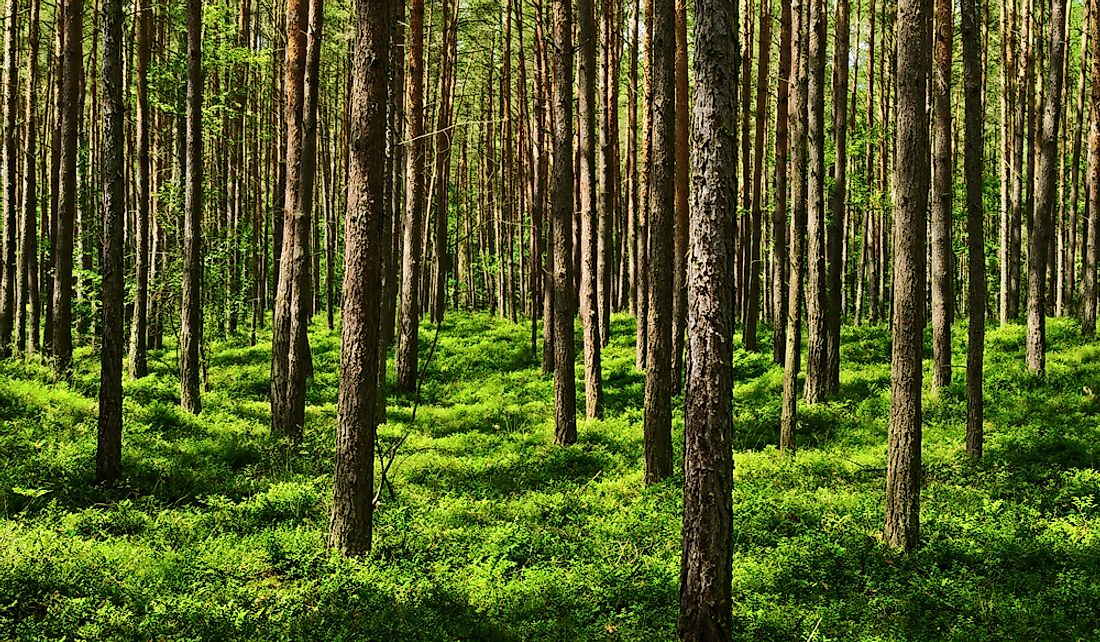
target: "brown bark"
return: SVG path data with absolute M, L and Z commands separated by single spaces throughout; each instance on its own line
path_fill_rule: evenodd
M 648 316 L 644 430 L 645 480 L 648 485 L 656 483 L 672 475 L 671 408 L 673 363 L 672 352 L 673 319 L 672 314 L 672 274 L 674 270 L 673 231 L 674 220 L 675 160 L 675 10 L 673 0 L 653 0 L 651 129 L 653 142 L 649 168 L 650 187 L 649 244 L 648 269 L 650 273 Z
M 359 555 L 371 549 L 374 487 L 374 447 L 376 435 L 381 303 L 377 295 L 382 286 L 382 220 L 388 216 L 385 171 L 387 84 L 392 15 L 388 0 L 370 0 L 357 3 L 351 91 L 350 148 L 348 159 L 348 194 L 345 227 L 341 368 L 332 511 L 329 524 L 328 545 L 346 555 Z
M 789 229 L 789 251 L 786 347 L 784 353 L 783 400 L 780 433 L 780 450 L 793 455 L 795 450 L 795 434 L 797 419 L 797 383 L 801 357 L 801 311 L 803 295 L 802 277 L 804 273 L 805 241 L 807 222 L 806 132 L 807 114 L 807 56 L 806 27 L 808 12 L 807 2 L 812 0 L 794 0 L 791 4 L 791 30 L 792 88 L 790 92 L 788 109 L 791 146 L 789 163 L 791 179 L 791 198 L 793 206 Z
M 1052 218 L 1057 192 L 1058 134 L 1060 125 L 1065 51 L 1065 0 L 1053 0 L 1050 19 L 1050 60 L 1044 92 L 1037 191 L 1031 234 L 1029 238 L 1028 270 L 1027 361 L 1030 372 L 1042 375 L 1045 371 L 1046 333 L 1045 328 L 1048 256 L 1048 248 L 1051 238 L 1053 222 Z
M 762 210 L 763 205 L 762 190 L 763 176 L 766 170 L 764 157 L 770 81 L 769 70 L 771 43 L 771 1 L 765 0 L 761 5 L 756 96 L 756 111 L 754 137 L 754 169 L 751 179 L 752 184 L 750 221 L 749 260 L 747 278 L 746 313 L 743 319 L 743 345 L 746 350 L 758 351 L 757 329 L 760 313 Z
M 894 248 L 891 386 L 890 416 L 888 438 L 884 540 L 891 547 L 912 550 L 918 545 L 921 468 L 921 442 L 922 336 L 925 323 L 925 271 L 927 235 L 927 212 L 930 176 L 928 118 L 926 106 L 930 49 L 929 3 L 924 0 L 900 0 L 897 5 L 896 48 L 897 97 L 895 157 L 906 161 L 896 163 L 894 170 Z
M 19 177 L 16 123 L 18 108 L 18 80 L 19 76 L 17 35 L 19 28 L 20 7 L 17 0 L 7 0 L 5 8 L 5 25 L 3 102 L 4 138 L 2 147 L 3 167 L 3 231 L 2 248 L 2 286 L 0 290 L 0 356 L 11 355 L 15 310 L 17 284 L 17 221 L 19 217 L 19 209 L 17 199 L 17 185 Z
M 718 0 L 697 0 L 695 7 L 695 47 L 694 68 L 696 84 L 693 142 L 694 191 L 690 220 L 691 256 L 689 278 L 688 351 L 686 365 L 683 538 L 681 565 L 679 634 L 682 641 L 714 642 L 732 640 L 733 626 L 731 614 L 732 540 L 731 532 L 733 459 L 731 450 L 732 410 L 732 324 L 734 295 L 727 271 L 733 253 L 732 218 L 736 210 L 735 135 L 727 125 L 736 115 L 737 42 L 728 35 L 736 32 L 737 4 Z M 764 38 L 762 48 L 771 44 Z
M 448 226 L 451 149 L 453 132 L 451 127 L 454 109 L 455 79 L 455 59 L 457 55 L 458 0 L 445 0 L 443 7 L 443 45 L 441 54 L 436 131 L 435 136 L 435 207 L 433 280 L 434 286 L 432 320 L 436 323 L 442 323 L 446 304 L 446 288 L 449 265 L 448 242 Z
M 675 0 L 675 144 L 674 207 L 672 309 L 672 386 L 677 392 L 681 389 L 684 367 L 684 339 L 687 311 L 687 263 L 689 216 L 688 208 L 689 188 L 689 97 L 687 29 L 687 0 Z
M 1082 333 L 1086 336 L 1094 336 L 1096 327 L 1097 305 L 1097 267 L 1100 262 L 1100 120 L 1094 116 L 1100 113 L 1100 0 L 1089 0 L 1089 45 L 1092 64 L 1089 69 L 1090 95 L 1090 109 L 1094 117 L 1089 119 L 1087 138 L 1088 159 L 1086 172 L 1087 246 L 1084 258 L 1082 293 L 1084 310 L 1082 324 Z
M 135 288 L 134 309 L 131 328 L 129 363 L 129 373 L 132 378 L 141 378 L 148 374 L 147 352 L 148 346 L 147 335 L 149 298 L 148 294 L 150 230 L 150 144 L 151 124 L 148 91 L 148 71 L 151 57 L 152 9 L 149 0 L 139 0 L 135 17 L 136 45 L 136 118 L 135 122 L 137 143 L 136 171 L 137 175 L 137 209 L 135 221 Z
M 984 156 L 984 113 L 981 56 L 978 43 L 979 0 L 961 0 L 961 29 L 965 122 L 963 166 L 966 188 L 968 251 L 968 306 L 969 318 L 967 360 L 967 410 L 966 451 L 972 456 L 981 457 L 983 444 L 984 402 L 982 389 L 987 285 L 984 237 L 984 215 L 982 187 Z
M 25 134 L 23 152 L 23 199 L 19 227 L 20 233 L 17 272 L 18 292 L 16 309 L 17 347 L 33 354 L 39 349 L 41 339 L 39 331 L 41 311 L 39 287 L 37 234 L 38 198 L 38 180 L 37 165 L 39 161 L 37 149 L 38 123 L 36 106 L 37 92 L 40 4 L 38 0 L 30 0 L 27 43 L 28 53 L 28 66 L 24 97 L 24 110 Z
M 781 0 L 779 60 L 777 92 L 775 147 L 775 170 L 776 174 L 775 207 L 771 220 L 773 262 L 772 269 L 772 290 L 773 362 L 784 365 L 787 339 L 786 335 L 788 324 L 789 269 L 788 246 L 789 230 L 787 221 L 789 208 L 788 161 L 788 139 L 790 92 L 792 77 L 791 16 L 791 0 Z
M 827 392 L 828 366 L 828 304 L 826 250 L 825 191 L 825 136 L 824 97 L 827 26 L 825 0 L 809 0 L 808 100 L 808 172 L 807 201 L 807 271 L 806 302 L 808 347 L 804 396 L 807 403 L 818 403 L 825 400 Z
M 835 155 L 834 178 L 828 241 L 828 297 L 829 305 L 827 319 L 828 336 L 824 390 L 827 396 L 836 395 L 839 391 L 840 349 L 840 330 L 844 313 L 844 269 L 846 262 L 847 180 L 848 162 L 848 129 L 849 125 L 848 94 L 850 44 L 850 9 L 848 0 L 837 0 L 835 10 L 836 17 L 833 80 L 833 122 Z M 857 35 L 856 86 L 858 86 L 858 28 Z M 853 117 L 855 91 L 853 94 Z
M 203 91 L 202 52 L 202 3 L 198 0 L 187 0 L 188 18 L 187 43 L 188 47 L 186 121 L 183 250 L 183 283 L 180 340 L 181 404 L 184 409 L 195 414 L 201 413 L 200 372 L 200 346 L 203 340 L 201 287 L 202 279 L 202 242 L 201 231 L 203 203 L 202 95 Z M 79 33 L 70 32 L 74 40 L 79 38 Z
M 576 5 L 579 58 L 577 66 L 577 117 L 578 123 L 577 142 L 581 234 L 580 308 L 584 342 L 586 414 L 589 419 L 601 418 L 603 401 L 600 329 L 600 310 L 597 256 L 598 213 L 596 193 L 597 187 L 595 160 L 596 154 L 596 140 L 595 121 L 597 105 L 595 97 L 596 73 L 596 32 L 593 0 L 578 0 Z
M 398 318 L 399 332 L 395 361 L 398 389 L 406 392 L 414 390 L 417 378 L 420 304 L 419 293 L 422 264 L 422 234 L 425 187 L 424 180 L 425 149 L 424 132 L 424 75 L 423 58 L 424 36 L 424 0 L 411 0 L 408 4 L 408 18 L 406 52 L 406 205 L 402 249 L 402 277 Z
M 550 191 L 552 222 L 553 344 L 554 354 L 555 442 L 562 446 L 574 443 L 577 437 L 576 416 L 575 349 L 573 332 L 574 308 L 572 235 L 573 231 L 573 117 L 573 67 L 572 4 L 570 0 L 552 0 L 553 28 L 553 43 L 551 47 L 551 67 L 553 90 L 553 161 L 550 179 Z
M 933 361 L 932 388 L 943 388 L 951 383 L 951 326 L 953 318 L 953 273 L 952 230 L 953 200 L 951 96 L 953 21 L 951 0 L 934 0 L 934 60 L 931 86 L 932 90 L 933 172 L 932 176 L 931 249 L 931 287 Z
M 103 208 L 102 262 L 100 268 L 102 279 L 102 331 L 96 478 L 98 483 L 112 484 L 121 476 L 121 464 L 123 394 L 122 379 L 125 338 L 123 325 L 124 305 L 123 223 L 127 208 L 124 166 L 125 139 L 123 129 L 125 109 L 122 68 L 123 62 L 122 26 L 123 22 L 122 0 L 103 0 L 101 5 L 102 45 L 102 82 L 105 131 L 103 150 L 103 176 L 104 181 Z

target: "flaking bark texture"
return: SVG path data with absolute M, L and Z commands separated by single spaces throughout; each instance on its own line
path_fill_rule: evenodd
M 915 548 L 919 540 L 919 511 L 921 464 L 921 438 L 922 336 L 925 323 L 927 216 L 930 175 L 928 120 L 926 103 L 930 57 L 930 2 L 926 0 L 900 0 L 897 6 L 896 39 L 896 159 L 905 159 L 894 164 L 894 247 L 891 385 L 891 395 L 888 441 L 884 539 L 887 544 L 907 551 Z
M 808 119 L 807 262 L 806 306 L 807 316 L 807 363 L 804 395 L 807 403 L 818 403 L 825 400 L 828 372 L 828 329 L 827 320 L 828 304 L 826 250 L 825 192 L 825 124 L 824 112 L 826 41 L 827 35 L 825 0 L 808 0 L 809 7 L 808 92 Z
M 688 286 L 688 347 L 686 358 L 683 540 L 681 566 L 679 634 L 684 642 L 717 642 L 731 640 L 732 512 L 732 323 L 734 294 L 728 268 L 733 252 L 733 217 L 736 211 L 736 138 L 732 129 L 724 125 L 735 117 L 739 48 L 736 40 L 737 4 L 721 0 L 697 0 L 695 7 L 695 91 L 693 139 L 693 179 Z
M 329 526 L 329 546 L 346 555 L 358 555 L 370 550 L 372 537 L 374 454 L 376 432 L 380 334 L 382 273 L 382 221 L 388 214 L 385 176 L 387 69 L 389 64 L 391 0 L 359 0 L 356 10 L 356 31 L 353 58 L 349 135 L 348 197 L 345 224 L 341 367 L 332 511 Z

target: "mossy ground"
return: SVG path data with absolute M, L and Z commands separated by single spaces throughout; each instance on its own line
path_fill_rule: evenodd
M 93 485 L 98 362 L 89 348 L 78 350 L 74 379 L 60 383 L 38 362 L 0 364 L 0 639 L 173 640 L 670 640 L 675 638 L 682 497 L 679 476 L 647 490 L 641 476 L 643 375 L 633 369 L 633 321 L 616 315 L 612 343 L 604 353 L 607 419 L 581 423 L 577 446 L 552 446 L 552 377 L 541 374 L 530 353 L 529 328 L 486 316 L 451 313 L 442 329 L 414 425 L 409 425 L 412 398 L 393 394 L 381 438 L 388 444 L 408 433 L 392 471 L 396 498 L 386 495 L 376 518 L 375 549 L 365 560 L 340 560 L 324 549 L 333 458 L 339 335 L 316 325 L 311 333 L 317 372 L 309 386 L 306 439 L 290 453 L 268 435 L 269 342 L 252 347 L 239 340 L 211 343 L 205 411 L 198 419 L 179 411 L 173 349 L 153 356 L 153 376 L 125 385 L 124 483 L 108 491 Z M 889 388 L 889 332 L 883 327 L 845 328 L 840 397 L 829 404 L 802 408 L 798 455 L 793 461 L 776 452 L 782 372 L 765 356 L 738 351 L 735 357 L 734 617 L 738 640 L 1100 640 L 1100 345 L 1082 341 L 1071 321 L 1051 320 L 1049 373 L 1043 382 L 1026 374 L 1021 326 L 990 329 L 987 348 L 986 458 L 974 463 L 962 452 L 965 412 L 963 327 L 956 327 L 956 383 L 939 394 L 925 393 L 922 549 L 906 558 L 880 544 Z M 682 398 L 675 399 L 674 443 L 682 442 Z M 420 335 L 426 354 L 434 329 L 425 324 Z

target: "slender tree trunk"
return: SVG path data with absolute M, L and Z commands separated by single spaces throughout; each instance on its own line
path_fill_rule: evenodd
M 906 159 L 894 165 L 894 248 L 891 386 L 890 417 L 888 439 L 884 540 L 891 547 L 912 550 L 918 545 L 921 466 L 921 442 L 922 338 L 925 321 L 927 214 L 930 175 L 927 100 L 931 36 L 929 2 L 925 0 L 899 0 L 897 7 L 896 37 L 897 109 L 896 159 Z
M 38 124 L 36 105 L 37 95 L 40 0 L 30 0 L 27 43 L 28 53 L 28 66 L 24 97 L 24 109 L 25 133 L 23 153 L 24 164 L 23 205 L 21 214 L 18 265 L 19 294 L 16 313 L 16 325 L 18 329 L 17 345 L 20 349 L 33 353 L 39 349 L 40 343 L 39 329 L 41 306 L 39 290 L 37 224 L 39 199 L 37 165 L 39 161 L 37 148 Z M 26 333 L 28 322 L 27 313 L 30 306 L 29 326 L 29 337 Z
M 791 51 L 792 65 L 792 90 L 789 96 L 789 123 L 792 145 L 790 162 L 792 212 L 789 229 L 789 260 L 788 277 L 789 285 L 783 391 L 783 402 L 780 433 L 780 449 L 793 456 L 795 449 L 795 434 L 797 419 L 797 383 L 801 357 L 801 312 L 803 293 L 802 278 L 804 273 L 805 241 L 807 223 L 806 124 L 808 120 L 807 107 L 807 49 L 806 28 L 808 12 L 807 2 L 815 0 L 795 0 L 791 3 L 792 27 Z
M 808 344 L 805 389 L 806 403 L 818 403 L 825 400 L 827 392 L 828 364 L 828 327 L 827 323 L 828 305 L 826 252 L 825 185 L 824 91 L 827 30 L 825 0 L 809 0 L 808 103 L 808 170 L 807 207 L 808 211 L 807 232 L 807 282 L 806 299 Z
M 149 0 L 139 0 L 135 17 L 137 37 L 136 72 L 137 206 L 135 231 L 136 249 L 135 261 L 136 265 L 134 303 L 130 342 L 129 373 L 132 378 L 141 378 L 148 374 L 147 352 L 148 295 L 150 228 L 150 142 L 151 124 L 148 94 L 148 71 L 151 57 L 152 9 Z
M 754 138 L 754 168 L 752 181 L 749 261 L 747 279 L 747 290 L 746 312 L 743 322 L 743 345 L 746 350 L 758 351 L 757 327 L 760 316 L 762 207 L 762 183 L 765 170 L 765 159 L 764 155 L 770 82 L 769 69 L 771 42 L 771 1 L 764 0 L 761 5 L 756 101 L 756 112 Z
M 652 121 L 653 142 L 649 171 L 650 185 L 649 254 L 649 311 L 644 427 L 645 482 L 651 485 L 672 475 L 671 408 L 673 363 L 672 352 L 672 278 L 674 269 L 673 230 L 675 218 L 674 200 L 675 178 L 675 11 L 673 0 L 653 0 L 652 71 Z
M 18 107 L 18 80 L 19 76 L 18 59 L 19 4 L 17 0 L 7 0 L 5 10 L 5 23 L 3 113 L 5 135 L 3 142 L 3 196 L 2 287 L 0 291 L 0 356 L 9 356 L 12 351 L 13 326 L 16 315 L 15 310 L 17 284 L 17 254 L 19 209 L 17 199 L 17 185 L 19 178 L 16 122 Z
M 433 281 L 435 285 L 432 312 L 432 321 L 438 323 L 442 322 L 446 305 L 446 289 L 448 270 L 448 237 L 447 222 L 449 213 L 451 145 L 453 134 L 451 127 L 454 105 L 455 79 L 455 63 L 458 25 L 457 20 L 458 0 L 446 0 L 443 7 L 443 49 L 441 53 L 440 74 L 435 142 L 436 176 Z
M 552 0 L 553 26 L 553 40 L 550 66 L 553 78 L 553 160 L 550 185 L 552 223 L 553 283 L 553 333 L 555 409 L 555 441 L 560 445 L 573 444 L 577 437 L 573 323 L 574 315 L 572 234 L 573 230 L 573 117 L 573 21 L 571 0 Z
M 203 81 L 202 58 L 202 3 L 198 0 L 187 0 L 188 18 L 187 43 L 188 49 L 186 119 L 186 166 L 184 192 L 183 275 L 180 342 L 181 404 L 184 409 L 195 414 L 201 413 L 200 372 L 200 347 L 203 341 L 202 312 L 202 242 L 203 184 L 202 106 Z M 79 33 L 70 33 L 74 39 L 79 39 Z
M 329 524 L 329 546 L 346 555 L 359 555 L 371 549 L 374 496 L 374 456 L 376 432 L 381 306 L 376 293 L 382 288 L 382 222 L 388 216 L 385 165 L 387 118 L 387 74 L 393 13 L 387 0 L 363 0 L 355 6 L 356 27 L 352 68 L 350 143 L 344 257 L 341 368 L 332 511 Z
M 835 149 L 834 176 L 828 244 L 828 272 L 829 306 L 827 318 L 828 336 L 826 361 L 827 369 L 824 389 L 826 396 L 835 396 L 839 391 L 840 349 L 840 332 L 844 311 L 844 277 L 847 207 L 848 136 L 848 99 L 850 23 L 850 9 L 848 0 L 837 0 L 835 8 L 836 24 L 836 36 L 833 68 L 833 124 Z M 858 85 L 858 61 L 856 85 Z M 857 29 L 857 56 L 858 52 L 858 33 Z
M 776 173 L 775 208 L 772 214 L 772 237 L 773 251 L 772 288 L 773 362 L 785 365 L 786 333 L 788 326 L 789 265 L 788 250 L 789 227 L 787 222 L 789 206 L 788 165 L 788 129 L 789 125 L 790 89 L 792 78 L 792 62 L 791 31 L 792 27 L 791 0 L 781 0 L 779 60 L 777 95 L 775 147 L 775 168 Z
M 931 250 L 933 362 L 932 382 L 933 388 L 943 388 L 951 383 L 951 326 L 953 318 L 953 271 L 952 232 L 953 197 L 951 99 L 953 21 L 951 0 L 934 0 L 934 61 L 932 78 L 933 146 Z
M 696 84 L 693 149 L 694 187 L 690 221 L 691 255 L 689 278 L 688 350 L 685 404 L 684 503 L 679 629 L 681 641 L 715 642 L 732 640 L 732 485 L 733 461 L 731 450 L 732 410 L 732 325 L 734 294 L 727 270 L 733 255 L 732 218 L 736 210 L 737 194 L 735 136 L 728 126 L 737 112 L 736 92 L 739 46 L 729 35 L 736 33 L 737 3 L 716 0 L 696 0 L 694 69 Z M 761 37 L 761 49 L 771 46 L 767 38 Z
M 598 258 L 598 216 L 596 193 L 597 187 L 595 162 L 596 152 L 596 140 L 595 121 L 597 105 L 595 98 L 596 74 L 596 33 L 593 0 L 577 0 L 577 30 L 579 57 L 577 68 L 577 109 L 578 129 L 577 134 L 579 165 L 581 244 L 581 315 L 584 337 L 586 416 L 591 419 L 601 417 L 603 400 L 601 356 Z
M 689 97 L 687 29 L 687 0 L 674 0 L 675 18 L 675 144 L 674 207 L 672 309 L 672 386 L 675 391 L 680 391 L 684 368 L 684 339 L 687 311 L 687 263 L 689 216 L 688 208 L 689 190 Z
M 105 134 L 103 152 L 103 174 L 104 182 L 102 254 L 101 270 L 102 282 L 102 331 L 96 481 L 105 484 L 115 483 L 121 473 L 122 415 L 123 390 L 122 386 L 123 358 L 125 339 L 123 324 L 124 306 L 123 224 L 126 211 L 126 191 L 124 167 L 125 143 L 123 128 L 125 113 L 122 66 L 123 62 L 123 17 L 122 0 L 101 0 L 101 23 L 103 27 L 101 64 L 104 101 Z
M 1027 362 L 1030 372 L 1042 375 L 1045 371 L 1046 333 L 1045 322 L 1046 310 L 1048 247 L 1051 238 L 1052 216 L 1057 194 L 1056 186 L 1058 154 L 1058 134 L 1060 125 L 1065 51 L 1065 0 L 1053 0 L 1050 18 L 1050 57 L 1044 94 L 1044 105 L 1041 127 L 1041 147 L 1039 160 L 1037 194 L 1032 232 L 1029 238 L 1028 271 Z
M 425 143 L 423 139 L 424 105 L 424 75 L 423 58 L 424 36 L 424 0 L 411 0 L 408 4 L 409 14 L 406 48 L 406 150 L 406 205 L 402 256 L 403 260 L 399 313 L 399 335 L 395 362 L 398 389 L 407 392 L 415 389 L 417 376 L 420 304 L 419 285 L 421 276 L 423 215 L 425 187 L 424 183 Z
M 972 456 L 981 457 L 983 444 L 984 401 L 982 388 L 987 284 L 984 236 L 983 180 L 984 148 L 984 114 L 981 59 L 978 40 L 979 0 L 962 0 L 960 31 L 962 46 L 963 80 L 965 114 L 964 155 L 963 163 L 966 189 L 968 249 L 968 308 L 969 316 L 967 362 L 967 410 L 966 451 Z
M 1100 0 L 1089 0 L 1089 45 L 1092 64 L 1089 69 L 1090 83 L 1090 108 L 1093 116 L 1089 120 L 1087 136 L 1088 156 L 1086 175 L 1087 245 L 1084 260 L 1082 293 L 1084 310 L 1081 332 L 1086 336 L 1094 336 L 1096 327 L 1097 305 L 1097 267 L 1100 262 L 1100 119 L 1095 116 L 1100 113 Z

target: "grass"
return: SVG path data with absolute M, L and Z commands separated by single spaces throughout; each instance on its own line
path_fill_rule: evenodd
M 565 449 L 552 446 L 552 377 L 541 374 L 530 352 L 528 328 L 484 315 L 450 314 L 444 325 L 413 427 L 410 396 L 392 395 L 380 439 L 389 444 L 408 434 L 392 472 L 396 496 L 386 495 L 376 518 L 375 549 L 365 560 L 341 560 L 324 549 L 333 459 L 339 336 L 315 324 L 311 334 L 317 372 L 309 387 L 306 436 L 299 449 L 289 453 L 268 435 L 267 387 L 270 347 L 234 340 L 212 343 L 203 416 L 181 413 L 171 350 L 155 355 L 153 376 L 126 384 L 123 484 L 111 490 L 93 485 L 98 362 L 89 348 L 78 350 L 74 378 L 60 383 L 38 361 L 0 363 L 0 630 L 0 640 L 670 640 L 675 638 L 682 501 L 679 478 L 645 489 L 641 474 L 643 375 L 633 369 L 633 320 L 617 315 L 604 361 L 607 419 L 580 422 L 578 445 Z M 964 327 L 956 328 L 955 382 L 939 393 L 925 395 L 922 549 L 904 557 L 880 545 L 889 387 L 889 332 L 883 327 L 844 328 L 840 396 L 833 402 L 801 409 L 798 456 L 792 460 L 776 452 L 782 373 L 765 354 L 735 354 L 734 618 L 739 640 L 1100 640 L 1100 399 L 1100 344 L 1081 340 L 1072 321 L 1050 320 L 1048 377 L 1037 381 L 1023 366 L 1023 327 L 990 328 L 987 348 L 986 459 L 976 463 L 965 456 Z M 675 411 L 674 443 L 682 443 L 682 413 Z M 420 331 L 425 353 L 434 328 Z

